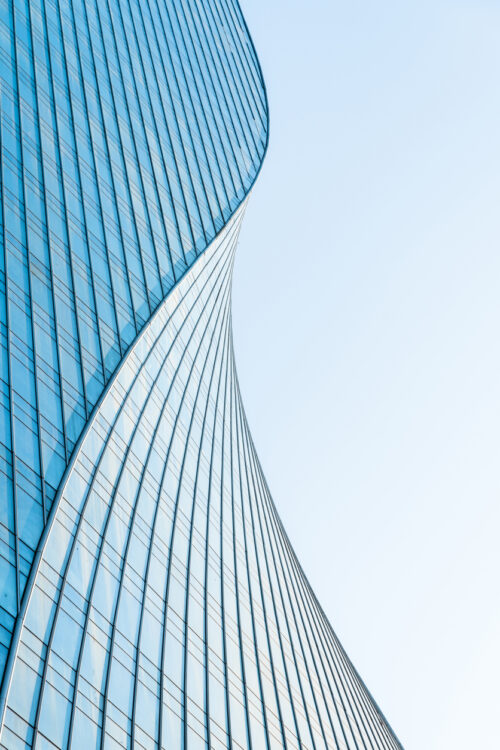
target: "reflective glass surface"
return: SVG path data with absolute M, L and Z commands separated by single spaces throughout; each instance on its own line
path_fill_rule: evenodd
M 259 67 L 237 1 L 219 0 L 5 0 L 0 5 L 0 323 L 0 497 L 0 672 L 2 676 L 14 623 L 37 545 L 63 474 L 82 431 L 107 383 L 138 333 L 170 290 L 219 232 L 248 191 L 258 171 L 267 141 L 267 108 Z
M 398 747 L 397 741 L 343 651 L 301 571 L 273 506 L 250 436 L 240 398 L 232 348 L 230 305 L 231 275 L 242 208 L 157 311 L 121 365 L 91 422 L 62 486 L 55 512 L 49 521 L 16 646 L 17 653 L 7 697 L 2 742 L 4 747 L 226 748 L 275 747 L 301 748 Z
M 244 208 L 267 147 L 268 119 L 265 89 L 255 52 L 236 0 L 6 0 L 0 6 L 0 244 L 1 399 L 0 404 L 0 747 L 5 749 L 216 748 L 400 748 L 400 744 L 344 652 L 299 565 L 274 506 L 258 460 L 242 406 L 234 360 L 231 323 L 231 285 L 234 256 Z

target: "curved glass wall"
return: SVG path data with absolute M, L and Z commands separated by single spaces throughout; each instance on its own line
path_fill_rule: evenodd
M 400 746 L 343 651 L 303 575 L 278 518 L 256 456 L 241 403 L 233 357 L 230 306 L 231 274 L 241 215 L 241 208 L 157 311 L 121 365 L 89 425 L 64 480 L 36 562 L 16 639 L 13 669 L 7 693 L 2 741 L 4 747 L 228 748 L 396 748 Z
M 211 242 L 246 195 L 260 167 L 267 141 L 267 107 L 260 69 L 236 0 L 4 0 L 0 9 L 0 321 L 0 497 L 0 679 L 15 620 L 38 542 L 64 471 L 96 403 L 132 342 L 169 291 Z
M 400 748 L 398 741 L 338 642 L 302 571 L 278 517 L 256 455 L 241 402 L 233 355 L 230 306 L 233 261 L 242 214 L 267 147 L 268 113 L 261 72 L 237 0 L 6 0 L 0 11 L 1 76 L 0 105 L 0 315 L 1 324 L 0 477 L 0 747 L 5 748 L 192 748 Z

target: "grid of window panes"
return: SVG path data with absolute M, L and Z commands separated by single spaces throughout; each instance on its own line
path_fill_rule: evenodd
M 298 564 L 269 495 L 243 412 L 233 356 L 230 307 L 232 268 L 244 201 L 257 175 L 267 145 L 268 117 L 263 78 L 237 0 L 5 0 L 0 6 L 0 622 L 0 742 L 3 749 L 204 748 L 400 748 L 397 739 L 343 651 Z
M 267 107 L 259 66 L 237 0 L 5 0 L 0 5 L 0 492 L 0 675 L 1 679 L 15 621 L 37 545 L 69 458 L 100 396 L 133 341 L 167 294 L 222 228 L 247 193 L 259 169 L 267 141 Z
M 1 748 L 37 747 L 88 750 L 95 748 L 235 748 L 400 748 L 399 743 L 349 661 L 307 583 L 277 515 L 256 456 L 241 403 L 233 357 L 230 309 L 231 274 L 242 208 L 220 236 L 190 270 L 150 322 L 117 373 L 85 436 L 80 450 L 63 485 L 61 496 L 48 528 L 19 637 L 1 737 Z

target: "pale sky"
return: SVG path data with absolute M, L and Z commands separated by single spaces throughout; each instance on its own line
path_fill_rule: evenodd
M 305 570 L 347 652 L 407 750 L 499 750 L 500 741 L 500 4 L 492 0 L 373 1 L 369 0 L 241 0 L 269 91 L 271 134 L 268 156 L 249 203 L 237 257 L 233 297 L 236 357 L 247 414 L 275 502 Z

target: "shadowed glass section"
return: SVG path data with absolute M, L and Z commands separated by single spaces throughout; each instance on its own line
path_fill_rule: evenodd
M 397 748 L 401 747 L 349 661 L 318 604 L 295 557 L 272 502 L 250 435 L 241 402 L 233 356 L 230 308 L 231 276 L 241 214 L 240 210 L 159 309 L 123 363 L 90 424 L 66 478 L 44 541 L 16 646 L 17 654 L 7 699 L 1 747 L 114 748 Z
M 65 468 L 91 412 L 130 345 L 166 295 L 223 227 L 249 190 L 260 166 L 267 141 L 266 99 L 258 63 L 236 0 L 5 0 L 0 5 L 0 435 L 0 673 L 1 678 L 15 620 L 37 545 Z

